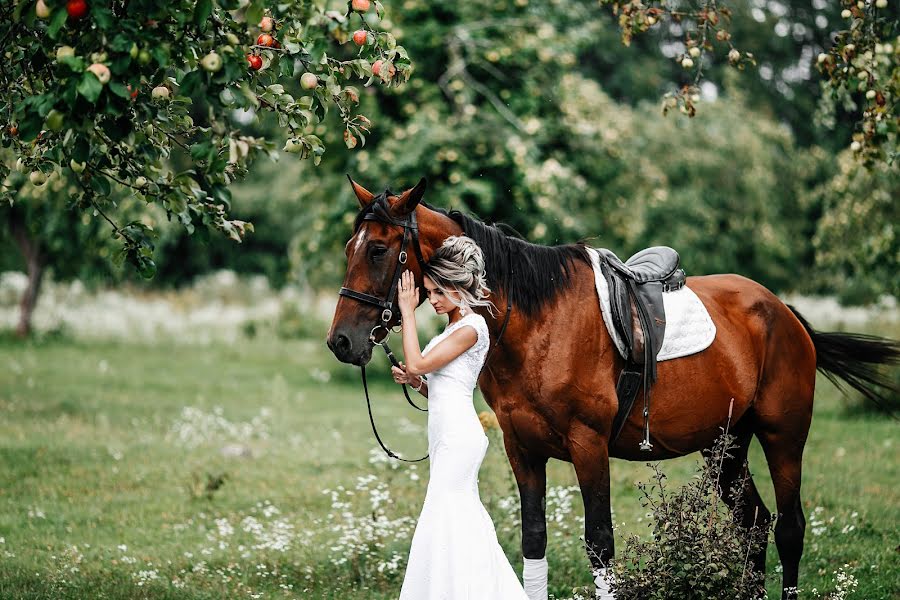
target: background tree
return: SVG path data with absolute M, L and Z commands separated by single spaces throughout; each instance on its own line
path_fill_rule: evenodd
M 879 22 L 886 26 L 895 7 L 869 3 L 846 19 L 843 5 L 821 2 L 719 3 L 711 46 L 694 44 L 700 13 L 711 24 L 710 1 L 687 3 L 677 20 L 666 12 L 631 12 L 630 45 L 622 45 L 624 4 L 616 12 L 575 0 L 462 0 L 450 4 L 408 0 L 392 4 L 390 18 L 365 17 L 393 35 L 378 34 L 385 47 L 399 42 L 416 62 L 416 74 L 404 84 L 358 86 L 359 110 L 373 123 L 364 138 L 345 136 L 344 112 L 333 109 L 303 130 L 327 147 L 356 144 L 353 152 L 325 152 L 313 161 L 259 161 L 227 186 L 229 212 L 258 227 L 239 247 L 223 235 L 204 235 L 206 227 L 185 228 L 179 219 L 155 221 L 154 259 L 159 271 L 154 285 L 176 285 L 214 267 L 266 273 L 275 284 L 292 280 L 316 287 L 339 285 L 341 253 L 356 208 L 344 178 L 348 171 L 371 187 L 408 185 L 424 174 L 430 179 L 428 202 L 475 212 L 487 221 L 504 221 L 538 244 L 569 242 L 584 237 L 623 254 L 657 242 L 677 246 L 690 273 L 732 271 L 759 279 L 774 290 L 828 291 L 865 302 L 893 286 L 861 285 L 859 294 L 844 294 L 827 255 L 869 245 L 874 235 L 864 226 L 840 230 L 843 219 L 832 220 L 829 235 L 819 234 L 827 214 L 850 209 L 819 192 L 836 176 L 837 152 L 849 146 L 860 114 L 854 106 L 823 93 L 831 80 L 818 73 L 820 55 L 831 52 L 832 40 L 859 23 Z M 243 140 L 274 140 L 284 135 L 284 113 L 261 105 L 224 111 L 240 157 Z M 333 31 L 330 56 L 344 58 L 345 75 L 360 49 L 350 36 L 360 19 L 338 1 L 341 11 L 319 13 Z M 197 159 L 174 142 L 165 161 L 176 174 L 195 168 Z M 195 123 L 204 118 L 209 88 L 199 88 L 188 108 Z M 895 64 L 899 45 L 878 45 L 879 69 Z M 294 77 L 281 84 L 297 98 L 303 93 L 296 76 L 308 66 L 296 57 Z M 693 120 L 680 114 L 687 101 L 698 110 Z M 883 171 L 885 185 L 896 185 L 896 169 Z M 865 101 L 869 91 L 852 90 L 849 97 Z M 671 103 L 675 99 L 675 118 L 660 115 Z M 259 152 L 278 158 L 274 145 L 264 146 Z M 736 63 L 728 57 L 733 48 L 742 53 Z M 885 256 L 886 269 L 896 265 L 896 257 Z M 881 71 L 873 71 L 874 80 L 888 82 Z M 237 20 L 255 4 L 233 12 Z M 890 143 L 876 145 L 889 158 Z M 144 196 L 112 182 L 138 199 Z
M 231 216 L 229 185 L 245 176 L 257 155 L 274 152 L 275 142 L 242 132 L 241 124 L 260 112 L 272 112 L 287 137 L 283 150 L 320 163 L 326 147 L 314 130 L 332 108 L 340 117 L 344 142 L 349 148 L 364 143 L 370 120 L 356 112 L 360 92 L 354 81 L 392 86 L 407 80 L 411 69 L 405 49 L 389 33 L 373 29 L 370 23 L 384 17 L 381 2 L 354 0 L 344 3 L 345 11 L 327 10 L 323 5 L 300 2 L 272 5 L 262 2 L 194 0 L 160 3 L 150 0 L 106 2 L 36 0 L 4 4 L 0 9 L 0 34 L 6 58 L 0 77 L 0 109 L 7 116 L 1 142 L 15 157 L 16 169 L 28 175 L 29 184 L 41 188 L 54 173 L 77 186 L 68 199 L 69 208 L 104 219 L 122 244 L 121 256 L 147 278 L 157 272 L 153 254 L 155 230 L 142 218 L 120 223 L 116 200 L 123 191 L 161 208 L 189 232 L 213 228 L 240 242 L 253 225 Z M 50 231 L 40 227 L 22 227 L 19 220 L 30 211 L 5 211 L 16 236 Z M 0 188 L 0 203 L 14 204 L 18 186 L 6 180 Z M 0 182 L 9 178 L 9 161 L 0 164 Z M 20 247 L 36 248 L 42 245 L 33 238 Z

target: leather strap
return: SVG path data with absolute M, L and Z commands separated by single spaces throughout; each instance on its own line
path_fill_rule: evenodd
M 362 379 L 366 397 L 369 416 L 372 428 L 378 442 L 385 452 L 391 457 L 406 462 L 418 462 L 426 459 L 430 456 L 427 454 L 422 458 L 414 460 L 405 459 L 397 455 L 385 446 L 377 431 L 371 409 L 371 403 L 369 397 L 365 372 L 365 366 L 361 366 Z M 406 394 L 406 387 L 404 383 L 404 394 Z M 407 399 L 409 400 L 408 394 Z

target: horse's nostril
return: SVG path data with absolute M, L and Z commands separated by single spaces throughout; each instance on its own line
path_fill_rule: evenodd
M 346 336 L 342 334 L 337 334 L 334 344 L 334 349 L 337 353 L 344 354 L 348 353 L 352 346 L 350 339 Z

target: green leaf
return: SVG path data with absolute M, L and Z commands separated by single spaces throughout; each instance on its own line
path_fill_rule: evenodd
M 181 79 L 179 93 L 185 96 L 191 96 L 201 88 L 204 82 L 204 73 L 198 70 L 187 72 L 187 74 Z
M 198 0 L 194 12 L 194 22 L 201 31 L 205 31 L 208 23 L 208 20 L 212 12 L 212 0 Z
M 24 142 L 29 142 L 35 139 L 35 138 L 42 128 L 43 118 L 35 111 L 28 111 L 19 123 L 19 137 Z
M 259 2 L 255 2 L 246 9 L 245 16 L 246 23 L 253 25 L 256 25 L 262 19 L 263 15 L 263 5 Z
M 96 102 L 103 90 L 103 86 L 95 75 L 91 72 L 85 72 L 82 77 L 77 89 L 80 94 L 92 104 Z
M 59 62 L 68 66 L 71 70 L 76 72 L 80 72 L 84 71 L 85 67 L 85 62 L 83 58 L 78 56 L 64 56 Z
M 116 95 L 126 99 L 130 97 L 130 93 L 126 86 L 118 82 L 111 82 L 108 84 L 110 90 Z
M 295 69 L 295 65 L 293 59 L 287 57 L 283 57 L 279 62 L 279 71 L 282 77 L 292 77 Z
M 107 30 L 113 27 L 115 20 L 111 11 L 105 7 L 94 6 L 91 10 L 91 17 L 96 25 L 103 30 Z
M 139 257 L 139 264 L 138 268 L 142 276 L 147 279 L 151 279 L 155 276 L 157 269 L 155 263 L 151 258 L 145 257 Z
M 59 32 L 67 18 L 67 11 L 61 7 L 54 11 L 47 29 L 47 34 L 50 38 L 55 40 Z
M 200 143 L 193 144 L 190 148 L 190 153 L 191 157 L 195 160 L 201 160 L 205 158 L 209 153 L 213 145 L 209 142 L 198 142 Z
M 101 175 L 91 177 L 91 188 L 99 195 L 104 197 L 109 196 L 111 189 L 110 184 L 106 177 Z
M 90 145 L 87 139 L 80 135 L 76 140 L 72 152 L 72 157 L 79 162 L 85 162 L 89 160 L 90 156 Z

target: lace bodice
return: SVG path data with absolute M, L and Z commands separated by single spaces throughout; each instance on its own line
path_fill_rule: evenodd
M 422 351 L 424 357 L 433 347 L 457 328 L 466 325 L 473 327 L 478 335 L 478 339 L 474 345 L 443 367 L 428 375 L 429 381 L 429 391 L 433 390 L 435 378 L 448 379 L 463 386 L 469 391 L 473 390 L 477 384 L 477 379 L 488 351 L 490 342 L 487 324 L 483 316 L 477 313 L 470 312 L 456 322 L 447 326 L 444 331 L 431 339 Z

